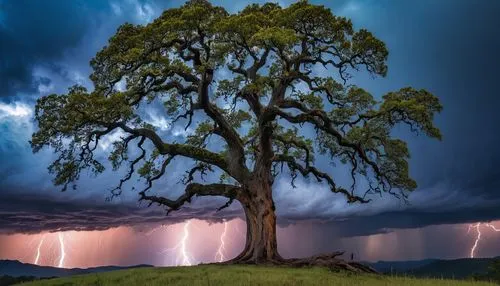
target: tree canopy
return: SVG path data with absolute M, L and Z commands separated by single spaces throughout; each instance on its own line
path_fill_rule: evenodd
M 300 1 L 285 8 L 273 3 L 253 4 L 234 14 L 205 0 L 190 0 L 180 7 L 166 10 L 153 22 L 143 26 L 128 24 L 121 25 L 109 42 L 91 61 L 93 90 L 80 86 L 71 87 L 67 94 L 45 96 L 37 101 L 35 115 L 40 128 L 32 136 L 31 146 L 35 152 L 47 146 L 52 147 L 59 156 L 48 169 L 55 175 L 54 183 L 66 188 L 75 184 L 84 168 L 98 174 L 104 172 L 106 164 L 95 157 L 96 150 L 103 137 L 119 130 L 127 134 L 115 142 L 108 158 L 115 171 L 125 166 L 127 172 L 112 192 L 112 196 L 120 194 L 124 183 L 135 175 L 145 178 L 146 186 L 138 192 L 141 200 L 166 206 L 169 211 L 178 209 L 194 196 L 223 196 L 229 199 L 227 206 L 235 199 L 239 200 L 250 179 L 256 176 L 271 184 L 280 172 L 291 175 L 292 183 L 297 176 L 311 177 L 328 185 L 332 192 L 344 195 L 348 202 L 370 202 L 369 194 L 385 192 L 403 198 L 418 186 L 409 174 L 408 160 L 410 156 L 407 145 L 403 140 L 391 137 L 391 129 L 398 124 L 408 125 L 411 131 L 423 133 L 438 140 L 442 136 L 433 123 L 434 115 L 443 109 L 437 97 L 425 90 L 408 87 L 383 95 L 380 101 L 365 90 L 348 82 L 357 71 L 364 71 L 376 76 L 386 77 L 388 51 L 386 45 L 365 29 L 355 30 L 350 20 L 334 15 L 328 8 Z M 176 199 L 167 198 L 167 190 L 160 190 L 161 195 L 152 193 L 153 183 L 164 176 L 170 163 L 180 156 L 194 160 L 184 179 L 187 191 Z M 162 103 L 165 117 L 172 124 L 181 124 L 194 131 L 182 142 L 173 142 L 145 120 L 140 108 L 158 102 Z M 317 156 L 325 156 L 349 165 L 353 185 L 338 186 L 331 170 L 321 170 L 316 163 Z M 200 175 L 210 172 L 220 175 L 220 181 L 207 183 L 200 180 Z M 366 179 L 366 189 L 359 189 L 357 182 L 360 177 Z M 315 136 L 308 136 L 302 131 L 304 127 L 314 132 Z

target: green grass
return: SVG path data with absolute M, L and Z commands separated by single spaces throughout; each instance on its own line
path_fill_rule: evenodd
M 426 286 L 443 285 L 455 286 L 466 285 L 495 285 L 487 282 L 475 282 L 435 279 L 420 279 L 405 277 L 394 277 L 378 275 L 359 275 L 347 273 L 335 273 L 323 268 L 296 268 L 249 266 L 232 266 L 204 265 L 203 266 L 187 267 L 143 268 L 116 271 L 97 274 L 82 275 L 56 279 L 44 280 L 21 284 L 34 286 L 49 285 L 69 286 L 74 285 L 139 285 L 143 286 L 150 285 L 195 285 L 212 286 L 237 285 L 347 285 L 379 286 L 384 285 L 422 285 Z

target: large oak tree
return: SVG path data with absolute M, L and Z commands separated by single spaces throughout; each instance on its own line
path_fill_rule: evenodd
M 38 100 L 35 115 L 40 128 L 32 137 L 32 147 L 35 152 L 46 146 L 52 147 L 59 157 L 49 168 L 55 175 L 55 184 L 62 185 L 64 190 L 75 183 L 84 168 L 100 174 L 105 168 L 95 155 L 100 139 L 118 130 L 127 135 L 114 142 L 109 158 L 115 171 L 125 164 L 127 172 L 112 192 L 112 196 L 119 195 L 125 182 L 135 176 L 141 176 L 146 182 L 145 188 L 139 191 L 139 200 L 165 206 L 169 212 L 177 210 L 197 196 L 221 196 L 229 199 L 222 209 L 237 200 L 246 215 L 247 231 L 245 249 L 232 261 L 241 262 L 283 262 L 277 251 L 275 208 L 272 195 L 273 181 L 279 172 L 291 176 L 292 183 L 297 176 L 311 177 L 329 186 L 332 192 L 344 196 L 349 203 L 367 203 L 371 194 L 387 193 L 404 199 L 418 185 L 409 175 L 408 166 L 409 151 L 404 141 L 391 137 L 391 129 L 398 124 L 407 124 L 412 131 L 440 139 L 440 132 L 433 124 L 433 116 L 442 109 L 438 99 L 426 90 L 407 87 L 385 94 L 379 102 L 368 91 L 348 83 L 354 71 L 363 70 L 373 75 L 386 76 L 388 51 L 385 44 L 365 29 L 355 31 L 350 20 L 336 16 L 327 8 L 300 1 L 285 8 L 273 3 L 250 5 L 234 15 L 203 0 L 191 0 L 179 8 L 168 9 L 158 18 L 146 26 L 123 24 L 91 62 L 94 91 L 89 91 L 80 86 L 71 87 L 67 94 L 46 96 Z M 173 124 L 182 124 L 195 131 L 182 142 L 169 142 L 168 138 L 145 121 L 140 110 L 152 103 L 163 103 L 165 116 Z M 168 198 L 167 189 L 153 194 L 154 182 L 164 176 L 173 160 L 181 157 L 192 159 L 193 163 L 184 179 L 185 191 L 179 198 Z M 318 155 L 347 164 L 353 183 L 343 188 L 335 180 L 335 169 L 320 170 L 315 159 Z M 209 172 L 220 175 L 220 181 L 205 183 L 199 176 Z M 358 178 L 364 178 L 361 190 Z M 307 130 L 315 136 L 304 136 Z

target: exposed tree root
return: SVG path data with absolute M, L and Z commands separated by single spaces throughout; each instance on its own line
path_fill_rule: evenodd
M 309 267 L 316 266 L 325 267 L 333 271 L 347 271 L 357 273 L 368 273 L 379 274 L 376 270 L 371 267 L 362 264 L 358 262 L 350 261 L 346 261 L 337 257 L 345 253 L 341 251 L 331 253 L 317 255 L 305 258 L 298 258 L 286 259 L 279 257 L 274 259 L 268 260 L 257 261 L 240 256 L 228 261 L 220 263 L 214 263 L 217 264 L 231 265 L 238 264 L 251 264 L 280 266 L 297 267 Z
M 358 262 L 350 261 L 346 261 L 336 257 L 343 254 L 345 252 L 335 252 L 328 254 L 321 254 L 306 258 L 290 259 L 285 259 L 283 265 L 291 266 L 295 267 L 314 266 L 319 266 L 326 267 L 334 271 L 338 271 L 341 270 L 359 273 L 379 273 L 374 269 Z

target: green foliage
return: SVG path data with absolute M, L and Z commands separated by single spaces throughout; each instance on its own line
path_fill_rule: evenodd
M 35 152 L 46 146 L 52 147 L 60 157 L 48 168 L 55 176 L 55 183 L 66 187 L 78 179 L 81 171 L 88 168 L 95 174 L 104 172 L 104 165 L 93 156 L 101 139 L 119 130 L 126 134 L 113 143 L 107 158 L 115 171 L 126 163 L 129 171 L 119 187 L 134 174 L 146 179 L 150 188 L 153 178 L 163 175 L 161 164 L 168 164 L 173 156 L 189 157 L 199 163 L 218 166 L 224 182 L 231 179 L 242 185 L 256 161 L 270 168 L 287 165 L 293 176 L 298 172 L 305 176 L 313 175 L 320 181 L 326 180 L 333 191 L 345 194 L 350 202 L 366 200 L 353 195 L 357 178 L 366 177 L 370 192 L 410 191 L 418 187 L 409 174 L 409 151 L 405 142 L 392 137 L 391 130 L 398 124 L 408 125 L 411 131 L 423 133 L 432 138 L 441 139 L 440 131 L 433 123 L 434 115 L 443 109 L 437 97 L 427 91 L 409 87 L 385 94 L 380 101 L 363 88 L 346 84 L 354 71 L 364 69 L 373 75 L 386 76 L 388 51 L 384 43 L 367 30 L 355 30 L 350 20 L 336 16 L 326 7 L 299 0 L 285 9 L 274 3 L 252 4 L 234 15 L 204 0 L 190 0 L 180 7 L 165 10 L 159 18 L 144 26 L 129 24 L 121 25 L 104 48 L 91 60 L 93 91 L 77 86 L 70 88 L 67 94 L 46 96 L 38 100 L 35 115 L 40 129 L 33 134 L 31 144 Z M 152 125 L 141 118 L 140 110 L 152 103 L 162 103 L 168 124 L 185 123 L 186 130 L 195 130 L 181 142 L 169 143 Z M 350 193 L 336 186 L 332 178 L 314 167 L 316 152 L 350 165 L 353 182 Z M 304 125 L 315 131 L 317 136 L 305 136 Z M 314 72 L 316 66 L 324 66 L 328 70 L 321 74 Z M 209 150 L 210 140 L 216 140 L 217 150 Z M 151 143 L 156 149 L 151 152 Z
M 98 142 L 91 143 L 93 137 L 105 132 L 101 125 L 122 121 L 126 121 L 134 118 L 134 114 L 123 93 L 116 93 L 108 97 L 103 97 L 93 93 L 89 94 L 85 88 L 80 86 L 75 86 L 70 88 L 67 95 L 57 95 L 53 94 L 39 99 L 35 110 L 35 118 L 39 124 L 39 130 L 33 134 L 31 142 L 32 147 L 35 153 L 45 146 L 50 146 L 61 155 L 49 167 L 49 171 L 56 175 L 54 181 L 55 185 L 64 185 L 63 191 L 67 186 L 78 179 L 81 170 L 88 168 L 95 174 L 104 172 L 104 167 L 98 160 L 94 159 L 93 152 L 97 147 Z M 66 144 L 66 139 L 71 140 Z
M 314 157 L 312 153 L 313 147 L 313 140 L 301 135 L 297 127 L 294 126 L 290 129 L 285 129 L 278 127 L 275 133 L 275 152 L 281 154 L 290 155 L 294 158 L 302 161 L 310 163 L 314 162 Z
M 387 122 L 392 125 L 399 122 L 403 122 L 411 126 L 415 130 L 417 128 L 425 132 L 428 136 L 441 139 L 440 130 L 433 125 L 433 120 L 434 114 L 442 110 L 442 106 L 439 102 L 438 98 L 425 90 L 418 90 L 408 87 L 402 89 L 397 92 L 391 92 L 383 96 L 384 101 L 380 108 L 379 114 L 386 117 Z

